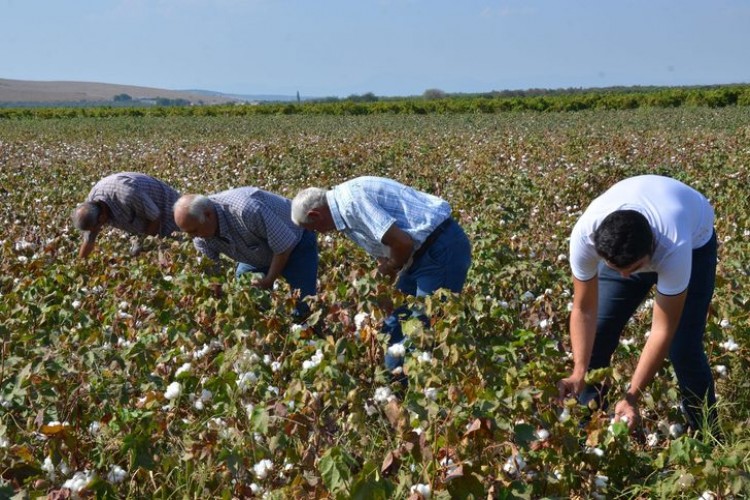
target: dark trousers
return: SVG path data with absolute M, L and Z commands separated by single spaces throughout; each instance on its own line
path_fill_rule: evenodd
M 717 423 L 715 405 L 716 400 L 713 377 L 703 345 L 708 310 L 714 290 L 717 258 L 717 242 L 715 232 L 711 239 L 700 248 L 693 250 L 691 272 L 684 309 L 669 350 L 669 357 L 677 377 L 682 397 L 682 406 L 691 427 L 698 430 L 704 422 L 702 409 L 705 404 L 712 408 L 707 418 L 712 427 Z M 623 328 L 657 280 L 657 273 L 637 273 L 624 278 L 616 271 L 601 263 L 599 269 L 598 316 L 596 334 L 589 370 L 607 367 L 618 344 Z M 595 397 L 596 388 L 588 386 L 580 398 L 585 402 Z

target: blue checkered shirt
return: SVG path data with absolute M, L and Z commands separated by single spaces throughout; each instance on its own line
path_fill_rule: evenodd
M 274 254 L 282 253 L 296 246 L 302 237 L 303 229 L 296 226 L 291 219 L 291 200 L 281 196 L 253 187 L 242 187 L 207 196 L 213 201 L 217 212 L 218 234 L 210 238 L 194 238 L 194 247 L 213 260 L 218 260 L 221 253 L 232 259 L 259 268 L 269 267 Z
M 336 186 L 325 194 L 336 228 L 374 257 L 390 257 L 390 248 L 382 243 L 382 239 L 387 230 L 394 224 L 411 236 L 417 250 L 432 231 L 451 215 L 450 205 L 440 198 L 414 189 L 389 179 L 369 176 L 352 179 Z
M 145 234 L 149 221 L 160 220 L 159 235 L 166 236 L 179 231 L 173 216 L 173 205 L 181 195 L 170 186 L 163 182 L 145 174 L 132 172 L 124 172 L 107 176 L 95 184 L 87 197 L 87 201 L 97 201 L 104 202 L 109 209 L 111 215 L 107 224 L 133 234 Z

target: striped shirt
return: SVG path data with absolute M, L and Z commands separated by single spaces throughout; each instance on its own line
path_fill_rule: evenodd
M 173 205 L 181 195 L 170 186 L 163 182 L 145 174 L 132 172 L 125 172 L 110 175 L 97 182 L 91 190 L 86 201 L 96 201 L 106 203 L 110 213 L 108 224 L 133 234 L 145 234 L 149 223 L 156 220 L 160 220 L 159 236 L 168 236 L 173 232 L 180 232 L 173 218 Z
M 301 239 L 304 230 L 294 225 L 291 219 L 291 200 L 281 196 L 253 187 L 242 187 L 207 196 L 213 201 L 217 212 L 218 234 L 210 238 L 194 238 L 194 247 L 214 261 L 222 254 L 236 261 L 260 268 L 269 266 L 274 254 L 282 253 L 295 247 Z
M 429 194 L 421 192 L 390 179 L 368 176 L 352 179 L 336 186 L 325 194 L 336 228 L 360 246 L 373 257 L 390 257 L 390 248 L 382 243 L 382 238 L 390 227 L 394 225 L 411 236 L 417 250 L 429 235 L 444 221 L 451 216 L 451 207 L 445 200 Z

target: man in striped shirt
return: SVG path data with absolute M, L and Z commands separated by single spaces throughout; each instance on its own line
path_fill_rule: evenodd
M 300 291 L 301 299 L 316 294 L 318 258 L 317 243 L 314 233 L 301 229 L 291 222 L 291 203 L 289 199 L 254 187 L 242 187 L 207 196 L 192 194 L 182 196 L 174 206 L 174 218 L 179 228 L 193 238 L 195 248 L 218 263 L 221 253 L 238 262 L 236 276 L 252 271 L 262 273 L 264 277 L 253 280 L 253 285 L 265 289 L 271 288 L 278 277 L 283 276 L 292 288 Z M 296 316 L 306 316 L 309 311 L 308 306 L 300 300 L 297 306 Z
M 379 273 L 397 280 L 396 287 L 405 294 L 420 296 L 428 295 L 442 287 L 457 293 L 462 290 L 471 261 L 471 250 L 469 240 L 461 227 L 451 216 L 451 207 L 445 200 L 385 178 L 366 176 L 349 180 L 327 191 L 319 188 L 309 188 L 302 191 L 292 200 L 292 220 L 306 229 L 322 232 L 340 230 L 377 260 Z M 383 331 L 390 334 L 392 344 L 404 342 L 400 321 L 412 315 L 412 311 L 402 306 L 384 321 Z M 386 367 L 391 371 L 401 366 L 402 359 L 386 355 Z
M 84 240 L 79 250 L 79 257 L 86 258 L 94 248 L 96 239 L 102 228 L 107 224 L 135 235 L 155 235 L 166 237 L 179 230 L 172 215 L 172 207 L 179 197 L 179 193 L 166 183 L 145 174 L 132 172 L 124 172 L 107 176 L 95 184 L 84 203 L 80 204 L 73 212 L 73 220 L 75 227 L 84 232 Z M 140 251 L 140 244 L 136 243 L 131 251 L 132 254 Z

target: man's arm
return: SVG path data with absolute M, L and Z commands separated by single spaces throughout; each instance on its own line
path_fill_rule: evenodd
M 568 377 L 561 380 L 558 384 L 559 396 L 563 398 L 570 394 L 578 394 L 583 390 L 585 383 L 585 377 L 591 357 L 596 331 L 598 304 L 598 277 L 586 281 L 582 281 L 574 277 L 574 300 L 569 325 L 574 364 L 573 373 Z
M 627 416 L 629 424 L 634 425 L 638 417 L 637 407 L 641 394 L 652 380 L 668 353 L 673 338 L 680 320 L 686 299 L 687 291 L 678 295 L 668 296 L 657 293 L 654 304 L 651 331 L 639 360 L 628 390 L 624 398 L 615 406 L 615 415 L 618 417 Z
M 414 247 L 414 243 L 409 234 L 397 227 L 394 222 L 382 237 L 381 242 L 390 248 L 390 258 L 379 261 L 378 268 L 379 272 L 387 276 L 393 276 L 401 270 L 411 257 Z
M 272 287 L 276 279 L 280 276 L 284 269 L 295 246 L 291 246 L 287 251 L 273 255 L 268 271 L 264 277 L 253 281 L 253 285 L 264 289 L 268 289 Z
M 86 258 L 93 250 L 95 246 L 96 239 L 99 232 L 98 230 L 92 230 L 85 236 L 83 241 L 79 249 L 78 258 Z

